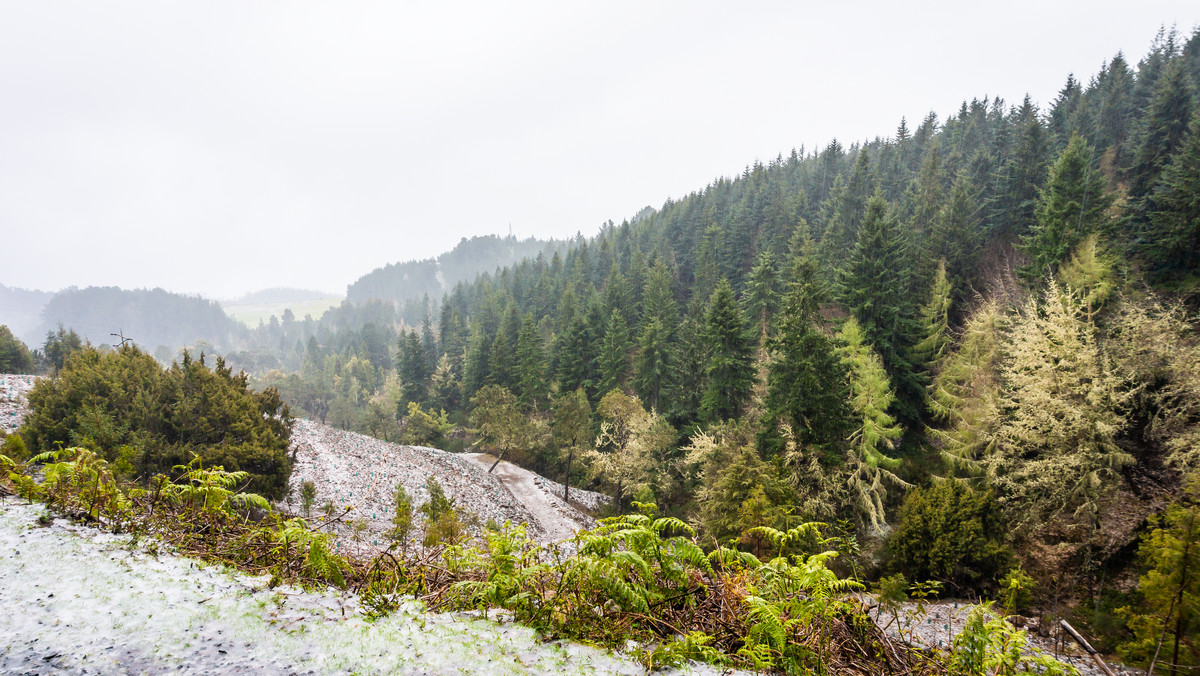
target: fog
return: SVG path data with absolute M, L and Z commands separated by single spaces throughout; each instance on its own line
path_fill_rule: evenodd
M 594 233 L 603 221 L 621 219 L 798 146 L 813 150 L 835 137 L 844 143 L 892 134 L 903 115 L 914 125 L 932 109 L 944 118 L 969 97 L 999 96 L 1017 104 L 1025 93 L 1048 105 L 1071 71 L 1086 81 L 1115 52 L 1142 55 L 1162 24 L 1189 33 L 1200 15 L 1194 2 L 940 4 L 849 3 L 819 9 L 786 2 L 731 6 L 726 3 L 443 3 L 401 7 L 396 3 L 238 3 L 0 2 L 0 224 L 4 255 L 0 284 L 53 291 L 68 285 L 147 286 L 227 298 L 265 287 L 293 286 L 343 292 L 346 284 L 384 263 L 437 255 L 465 237 L 493 233 L 554 237 Z

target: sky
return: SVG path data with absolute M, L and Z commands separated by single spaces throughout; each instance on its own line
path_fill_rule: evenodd
M 0 285 L 54 291 L 68 286 L 117 285 L 230 298 L 262 288 L 288 286 L 344 293 L 346 284 L 386 263 L 437 256 L 465 237 L 495 233 L 546 238 L 594 234 L 601 224 L 704 188 L 710 181 L 798 148 L 892 136 L 902 116 L 913 125 L 931 111 L 944 117 L 972 97 L 997 96 L 1017 104 L 1026 93 L 1048 106 L 1071 72 L 1085 82 L 1118 50 L 1137 62 L 1162 26 L 1176 25 L 1186 37 L 1200 21 L 1200 4 L 1175 1 L 946 3 L 678 2 L 223 2 L 0 2 Z

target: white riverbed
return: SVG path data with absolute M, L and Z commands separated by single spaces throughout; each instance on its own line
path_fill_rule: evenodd
M 129 546 L 129 537 L 112 535 L 57 519 L 47 527 L 36 523 L 45 508 L 0 498 L 0 673 L 8 674 L 154 674 L 166 672 L 196 674 L 388 674 L 645 673 L 641 665 L 627 656 L 567 642 L 542 643 L 530 628 L 450 614 L 423 613 L 415 603 L 376 622 L 366 621 L 353 596 L 334 592 L 313 593 L 282 587 L 269 591 L 265 579 L 165 554 L 157 556 Z M 708 665 L 697 665 L 693 673 L 718 673 Z

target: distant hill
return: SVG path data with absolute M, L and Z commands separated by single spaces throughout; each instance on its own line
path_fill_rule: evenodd
M 45 306 L 40 327 L 40 335 L 56 329 L 59 324 L 76 331 L 95 344 L 115 344 L 119 339 L 110 334 L 121 333 L 149 352 L 156 352 L 159 346 L 166 346 L 172 356 L 179 347 L 195 345 L 198 340 L 204 340 L 217 349 L 227 349 L 240 339 L 246 329 L 226 315 L 219 303 L 204 298 L 168 292 L 160 288 L 151 289 L 123 290 L 117 287 L 89 287 L 82 289 L 72 287 L 53 296 Z
M 276 287 L 248 293 L 239 298 L 221 303 L 226 307 L 238 305 L 261 304 L 265 305 L 290 304 L 295 304 L 332 298 L 340 298 L 339 294 L 326 291 L 280 287 Z
M 489 235 L 463 239 L 451 250 L 435 258 L 391 264 L 378 268 L 355 281 L 347 288 L 347 300 L 357 304 L 374 299 L 389 301 L 400 304 L 406 301 L 419 300 L 426 294 L 435 301 L 460 282 L 472 282 L 479 274 L 496 270 L 542 254 L 548 257 L 556 253 L 565 253 L 573 240 L 540 240 L 533 238 L 520 240 L 512 236 L 504 237 Z
M 33 348 L 41 346 L 43 336 L 37 333 L 41 323 L 41 311 L 54 294 L 50 292 L 10 287 L 0 284 L 0 324 L 7 325 L 14 334 Z

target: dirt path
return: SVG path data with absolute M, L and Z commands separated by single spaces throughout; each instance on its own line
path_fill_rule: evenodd
M 557 497 L 552 495 L 542 486 L 539 475 L 502 460 L 491 474 L 496 477 L 507 487 L 514 497 L 537 521 L 549 540 L 558 541 L 572 538 L 577 530 L 593 526 L 594 521 Z M 497 460 L 494 456 L 484 453 L 463 453 L 463 457 L 480 464 L 486 470 Z

